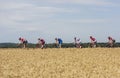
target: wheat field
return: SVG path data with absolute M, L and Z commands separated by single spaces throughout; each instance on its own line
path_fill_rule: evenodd
M 38 49 L 0 49 L 0 78 L 120 78 L 120 48 L 92 48 L 76 49 L 74 48 L 56 49 L 52 48 L 54 49 L 42 49 L 44 50 Z

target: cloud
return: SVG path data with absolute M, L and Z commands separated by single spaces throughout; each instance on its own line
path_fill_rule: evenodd
M 13 9 L 20 8 L 31 7 L 35 6 L 33 4 L 41 5 L 40 4 L 42 5 L 47 4 L 47 5 L 62 4 L 71 4 L 72 5 L 77 4 L 86 5 L 101 6 L 111 6 L 109 7 L 116 6 L 120 6 L 119 3 L 109 1 L 103 0 L 46 0 L 40 1 L 42 0 L 38 0 L 32 1 L 34 0 L 28 0 L 24 1 L 24 0 L 19 1 L 15 0 L 8 0 L 4 1 L 1 1 L 0 6 L 1 9 L 6 9 L 4 8 L 8 9 L 9 8 Z
M 104 8 L 98 7 L 100 8 L 96 7 L 95 7 L 91 8 L 91 9 L 98 12 L 110 12 L 112 10 L 108 8 L 106 8 L 102 7 Z
M 0 12 L 1 10 L 0 15 L 1 18 L 0 19 L 0 24 L 3 26 L 7 26 L 11 27 L 10 26 L 14 28 L 14 27 L 17 28 L 16 26 L 21 26 L 19 25 L 23 26 L 28 25 L 30 26 L 37 25 L 41 24 L 39 22 L 43 20 L 48 19 L 56 14 L 65 13 L 67 13 L 76 12 L 70 9 L 62 8 L 47 6 L 38 6 L 34 4 L 26 3 L 10 2 L 2 2 L 0 6 Z M 31 28 L 29 29 L 27 30 L 29 30 L 33 29 Z
M 66 3 L 76 4 L 89 5 L 103 6 L 119 6 L 119 4 L 110 2 L 111 1 L 99 0 L 43 0 L 46 2 L 55 3 L 59 3 L 59 4 L 64 3 L 68 4 Z
M 110 20 L 108 19 L 81 19 L 79 20 L 74 20 L 71 22 L 76 23 L 88 23 L 86 24 L 95 23 L 103 23 L 110 22 Z
M 60 20 L 56 20 L 55 23 L 59 24 L 57 23 L 70 24 L 94 24 L 98 23 L 96 24 L 101 23 L 107 23 L 111 22 L 111 19 L 94 19 L 90 18 L 92 19 L 72 19 Z
M 33 6 L 30 4 L 24 3 L 12 2 L 4 2 L 4 1 L 0 3 L 0 10 L 7 10 L 11 9 L 9 10 L 13 9 L 17 9 L 24 8 L 29 6 Z
M 22 1 L 21 3 L 17 2 L 1 2 L 0 5 L 0 10 L 4 11 L 5 10 L 9 10 L 7 11 L 13 10 L 14 11 L 15 10 L 21 12 L 27 12 L 32 13 L 30 12 L 35 13 L 36 12 L 45 14 L 45 13 L 49 14 L 47 13 L 55 13 L 68 12 L 74 12 L 65 8 L 61 8 L 49 6 L 50 5 L 44 6 L 40 5 L 42 6 L 38 5 L 37 5 L 33 3 L 24 3 L 24 0 L 22 4 Z M 36 2 L 37 2 L 37 1 L 36 0 Z
M 23 1 L 19 2 L 4 2 L 4 1 L 0 3 L 1 4 L 0 7 L 0 18 L 1 16 L 0 21 L 1 26 L 11 27 L 14 28 L 19 29 L 23 29 L 24 26 L 24 30 L 33 31 L 38 30 L 37 28 L 41 27 L 42 26 L 47 26 L 39 29 L 42 29 L 40 30 L 47 28 L 48 26 L 66 24 L 68 25 L 70 22 L 70 24 L 75 23 L 73 24 L 77 23 L 82 24 L 80 23 L 84 24 L 99 23 L 105 23 L 110 21 L 107 19 L 92 19 L 94 18 L 86 19 L 79 19 L 65 18 L 65 17 L 61 15 L 64 14 L 70 14 L 72 15 L 74 13 L 80 13 L 80 9 L 63 7 L 62 8 L 55 6 L 45 5 L 47 6 L 43 5 L 37 5 L 34 3 L 27 3 Z M 79 4 L 92 5 L 90 4 L 99 5 L 109 5 L 112 3 L 108 2 L 95 0 L 68 0 L 70 1 L 66 0 L 50 0 L 52 1 L 45 0 L 46 2 L 59 3 L 72 3 Z M 53 17 L 56 16 L 54 15 L 62 16 L 61 19 Z M 40 2 L 38 1 L 33 1 L 36 2 Z

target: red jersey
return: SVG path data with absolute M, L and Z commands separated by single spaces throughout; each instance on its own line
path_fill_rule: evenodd
M 40 39 L 39 42 L 40 43 L 43 45 L 45 44 L 45 40 L 44 39 Z
M 109 40 L 113 40 L 112 37 L 109 37 Z
M 96 41 L 96 39 L 92 37 L 93 38 L 89 38 L 93 41 Z
M 95 38 L 91 37 L 90 37 L 92 45 L 93 44 L 97 42 Z
M 21 38 L 20 41 L 22 43 L 27 40 L 23 38 Z
M 112 37 L 108 37 L 109 40 L 108 43 L 112 44 L 114 39 Z

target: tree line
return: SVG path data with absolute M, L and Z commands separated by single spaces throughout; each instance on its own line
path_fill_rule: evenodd
M 0 48 L 20 48 L 17 43 L 0 43 Z M 76 46 L 72 43 L 63 43 L 62 46 L 62 48 L 74 48 Z M 54 43 L 48 43 L 50 44 L 45 44 L 45 48 L 56 48 L 56 44 Z M 82 48 L 89 48 L 90 47 L 90 43 L 81 43 Z M 107 47 L 107 43 L 97 43 L 97 47 Z M 30 43 L 26 46 L 29 48 L 36 48 L 36 44 L 32 43 Z M 113 47 L 120 47 L 120 43 L 115 43 Z

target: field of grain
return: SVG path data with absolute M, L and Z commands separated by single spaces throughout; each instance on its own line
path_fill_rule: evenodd
M 38 49 L 0 49 L 0 78 L 120 78 L 120 48 L 112 48 L 114 49 L 106 48 L 99 48 L 89 49 L 91 48 L 79 49 L 69 48 L 67 49 L 42 49 L 44 50 Z

